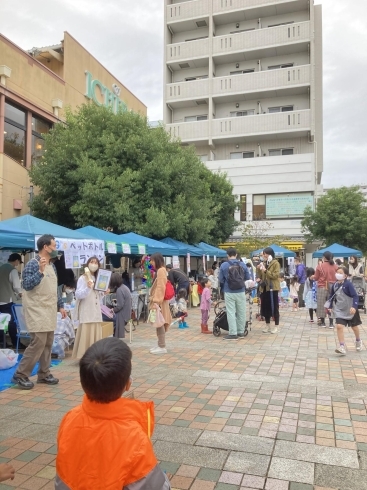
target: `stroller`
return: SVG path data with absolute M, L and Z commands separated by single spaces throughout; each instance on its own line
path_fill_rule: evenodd
M 358 295 L 358 308 L 359 310 L 363 310 L 364 314 L 366 314 L 365 295 L 366 297 L 366 282 L 364 278 L 365 277 L 361 277 L 355 276 L 351 278 L 351 281 Z
M 220 300 L 214 307 L 215 318 L 213 322 L 213 335 L 217 337 L 221 335 L 221 329 L 222 329 L 228 332 L 229 328 L 227 318 L 227 314 L 224 300 Z M 251 329 L 252 321 L 252 310 L 253 300 L 252 293 L 257 287 L 253 287 L 245 290 L 245 292 L 247 297 L 245 301 L 249 303 L 249 315 L 248 319 L 245 324 L 244 335 L 246 337 Z

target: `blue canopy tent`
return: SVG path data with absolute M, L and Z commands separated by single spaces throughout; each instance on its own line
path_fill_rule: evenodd
M 85 234 L 70 229 L 35 217 L 28 214 L 26 215 L 0 222 L 0 247 L 21 250 L 35 250 L 35 236 L 37 235 L 50 234 L 58 238 L 81 239 L 90 239 L 91 237 Z
M 203 254 L 208 255 L 212 257 L 222 258 L 226 258 L 227 256 L 225 250 L 212 246 L 204 242 L 199 242 L 201 243 L 194 245 L 197 247 L 203 250 Z
M 116 243 L 116 247 L 117 253 L 122 253 L 121 241 L 120 236 L 111 232 L 106 231 L 93 226 L 86 226 L 76 230 L 79 232 L 87 235 L 96 239 L 103 240 L 106 242 L 111 242 Z M 137 253 L 137 247 L 135 242 L 125 242 L 130 244 L 132 253 Z M 107 251 L 107 246 L 105 242 L 105 248 Z M 134 245 L 136 250 L 133 250 Z
M 287 249 L 274 244 L 269 246 L 274 250 L 274 252 L 276 257 L 285 257 L 283 258 L 295 257 L 296 255 L 295 253 Z M 251 257 L 261 254 L 263 250 L 263 248 L 252 252 L 251 253 Z
M 158 252 L 165 256 L 179 256 L 179 250 L 177 247 L 164 243 L 160 241 L 156 240 L 131 232 L 119 235 L 120 242 L 125 243 L 130 243 L 141 244 L 146 246 L 146 253 L 151 254 Z
M 169 238 L 165 238 L 159 241 L 161 241 L 162 242 L 177 248 L 179 253 L 177 254 L 180 256 L 185 256 L 189 253 L 191 257 L 201 257 L 204 255 L 203 250 L 195 246 L 191 245 Z
M 325 248 L 318 250 L 313 253 L 313 258 L 319 258 L 323 256 L 324 252 L 328 251 L 332 253 L 334 257 L 346 257 L 355 256 L 360 258 L 364 256 L 363 255 L 361 251 L 346 247 L 345 246 L 335 243 Z

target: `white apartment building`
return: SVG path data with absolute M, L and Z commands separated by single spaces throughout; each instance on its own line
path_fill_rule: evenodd
M 313 0 L 165 0 L 164 124 L 173 137 L 179 137 L 183 144 L 195 145 L 196 152 L 211 170 L 226 172 L 234 187 L 234 193 L 240 197 L 241 207 L 235 218 L 243 222 L 255 219 L 265 219 L 273 224 L 272 235 L 288 235 L 296 244 L 295 249 L 304 248 L 300 224 L 305 206 L 314 204 L 323 169 L 322 18 L 321 6 L 315 6 Z M 235 241 L 241 234 L 239 230 L 230 240 Z

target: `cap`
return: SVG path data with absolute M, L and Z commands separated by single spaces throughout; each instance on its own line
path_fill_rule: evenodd
M 167 264 L 166 267 L 168 269 L 172 269 L 173 267 L 173 265 L 171 264 Z
M 17 253 L 13 253 L 9 256 L 8 261 L 9 262 L 13 262 L 17 260 L 19 260 L 21 264 L 22 263 L 23 263 L 21 255 Z

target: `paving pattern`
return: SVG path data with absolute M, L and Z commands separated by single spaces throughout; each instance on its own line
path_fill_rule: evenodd
M 155 401 L 156 426 L 153 438 L 155 451 L 162 468 L 173 475 L 171 481 L 173 489 L 206 490 L 367 490 L 367 350 L 356 353 L 351 333 L 346 335 L 347 356 L 339 357 L 335 352 L 336 332 L 309 324 L 305 309 L 295 313 L 289 310 L 281 311 L 281 329 L 276 335 L 261 333 L 264 323 L 255 321 L 249 336 L 236 342 L 225 342 L 220 338 L 199 333 L 199 311 L 191 309 L 188 321 L 190 328 L 184 331 L 173 326 L 167 335 L 168 354 L 163 356 L 149 355 L 149 348 L 155 344 L 155 331 L 147 325 L 139 325 L 133 341 L 133 388 L 135 398 Z M 61 381 L 56 387 L 38 385 L 30 392 L 12 388 L 0 394 L 0 462 L 10 461 L 16 468 L 16 480 L 0 484 L 0 489 L 48 490 L 54 488 L 57 429 L 63 414 L 80 402 L 83 394 L 79 381 L 77 364 L 69 357 L 52 371 Z M 367 341 L 367 329 L 362 327 L 362 337 Z

